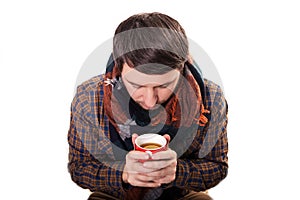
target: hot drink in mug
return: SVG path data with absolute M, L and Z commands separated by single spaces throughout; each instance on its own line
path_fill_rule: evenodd
M 134 146 L 135 150 L 150 153 L 149 155 L 151 156 L 154 153 L 161 151 L 167 150 L 167 139 L 162 136 L 158 134 L 149 133 L 138 136 L 137 138 L 136 138 Z

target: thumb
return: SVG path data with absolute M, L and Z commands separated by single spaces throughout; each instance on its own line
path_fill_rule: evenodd
M 164 134 L 163 136 L 167 141 L 167 143 L 169 143 L 171 139 L 169 134 Z
M 135 142 L 135 141 L 138 136 L 135 132 L 133 135 L 132 133 L 132 143 L 134 146 Z

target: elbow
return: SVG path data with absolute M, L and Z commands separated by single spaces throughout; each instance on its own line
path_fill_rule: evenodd
M 224 180 L 227 176 L 228 174 L 228 165 L 223 165 L 222 167 L 220 179 L 222 179 L 220 181 Z
M 83 178 L 83 175 L 79 172 L 81 171 L 77 169 L 76 164 L 71 162 L 71 163 L 68 164 L 68 171 L 70 175 L 71 179 L 75 184 L 84 189 L 90 189 L 89 185 L 86 184 Z
M 227 177 L 228 173 L 228 165 L 220 164 L 219 168 L 219 172 L 215 178 L 216 180 L 216 185 L 218 184 Z
M 210 181 L 207 181 L 205 185 L 206 185 L 206 189 L 209 189 L 216 186 L 217 185 L 223 180 L 227 177 L 228 171 L 228 165 L 225 165 L 221 164 L 217 167 L 219 168 L 217 173 L 214 173 L 212 176 L 214 177 L 211 177 Z
M 80 182 L 79 177 L 78 179 L 78 175 L 76 175 L 76 167 L 74 163 L 68 163 L 68 171 L 70 175 L 72 181 L 78 185 Z

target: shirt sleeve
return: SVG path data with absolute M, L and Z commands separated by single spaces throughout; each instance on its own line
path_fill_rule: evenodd
M 85 88 L 79 87 L 72 103 L 71 112 L 70 127 L 68 132 L 69 154 L 69 158 L 68 169 L 73 181 L 83 188 L 93 191 L 106 191 L 110 193 L 114 191 L 123 190 L 122 171 L 124 167 L 124 162 L 119 161 L 114 161 L 107 157 L 107 149 L 98 142 L 106 142 L 101 140 L 101 137 L 99 133 L 99 128 L 96 121 L 97 121 L 93 113 L 90 109 L 96 103 L 90 97 Z
M 172 184 L 172 186 L 178 186 L 176 187 L 186 188 L 197 191 L 204 191 L 215 186 L 227 176 L 228 168 L 228 159 L 227 155 L 228 151 L 227 128 L 227 124 L 228 120 L 227 115 L 228 110 L 227 103 L 219 87 L 217 90 L 211 103 L 211 118 L 209 123 L 202 133 L 198 130 L 196 142 L 195 140 L 191 147 L 195 149 L 189 157 L 183 157 L 178 159 L 176 178 Z

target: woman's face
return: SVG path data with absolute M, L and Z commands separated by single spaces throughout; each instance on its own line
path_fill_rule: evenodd
M 164 74 L 159 75 L 155 75 L 145 74 L 134 69 L 129 67 L 126 63 L 124 63 L 122 72 L 121 74 L 123 82 L 126 88 L 132 99 L 136 102 L 142 107 L 147 110 L 154 109 L 164 102 L 172 95 L 175 88 L 178 82 L 180 75 L 179 70 L 175 69 L 168 72 Z

